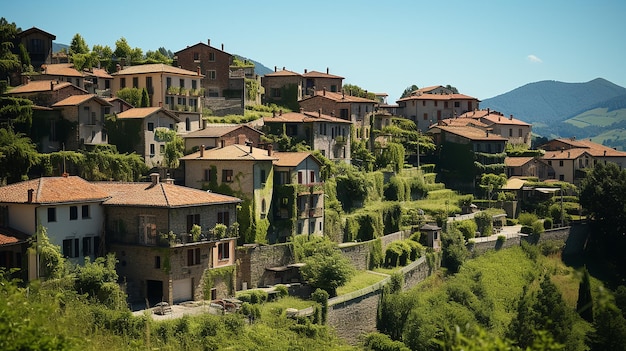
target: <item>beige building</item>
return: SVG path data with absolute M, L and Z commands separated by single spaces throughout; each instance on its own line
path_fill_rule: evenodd
M 553 170 L 548 175 L 548 179 L 554 179 L 567 182 L 574 184 L 578 184 L 586 175 L 584 171 L 585 168 L 592 167 L 595 163 L 595 159 L 587 150 L 580 148 L 575 149 L 555 151 L 547 151 L 542 158 L 551 168 Z
M 75 69 L 73 63 L 68 63 L 64 64 L 45 64 L 41 66 L 41 71 L 37 74 L 32 74 L 28 76 L 29 79 L 34 81 L 45 80 L 51 80 L 61 82 L 68 82 L 82 89 L 85 89 L 85 74 Z
M 549 151 L 571 150 L 572 151 L 576 149 L 582 149 L 588 152 L 594 159 L 594 165 L 598 162 L 605 162 L 603 163 L 612 162 L 617 164 L 620 169 L 626 168 L 626 152 L 621 151 L 590 141 L 592 140 L 569 138 L 560 138 L 558 139 L 554 139 L 543 145 L 539 146 L 539 148 Z
M 399 115 L 414 121 L 420 130 L 425 131 L 432 125 L 444 119 L 457 117 L 466 112 L 478 109 L 479 100 L 473 97 L 461 94 L 456 94 L 453 91 L 442 86 L 431 86 L 414 91 L 410 96 L 397 100 L 398 107 L 397 112 Z
M 211 124 L 206 124 L 205 128 L 189 133 L 184 136 L 185 144 L 185 150 L 196 150 L 203 146 L 207 148 L 223 147 L 234 144 L 244 145 L 250 143 L 257 146 L 261 144 L 261 137 L 263 133 L 254 128 L 244 125 L 233 125 Z
M 460 116 L 460 118 L 467 118 L 479 121 L 482 123 L 494 133 L 508 139 L 508 142 L 512 144 L 525 144 L 530 148 L 532 136 L 532 125 L 530 124 L 515 118 L 511 115 L 507 117 L 499 112 L 487 109 L 485 110 L 478 110 L 467 112 Z
M 506 157 L 504 161 L 506 168 L 506 174 L 508 178 L 515 177 L 536 177 L 541 181 L 548 179 L 551 174 L 554 174 L 554 170 L 541 158 L 537 157 Z
M 72 150 L 82 148 L 87 145 L 99 145 L 108 143 L 108 138 L 105 127 L 105 121 L 106 109 L 112 106 L 109 102 L 104 99 L 92 94 L 86 95 L 77 95 L 71 96 L 55 103 L 51 107 L 56 110 L 60 111 L 64 119 L 76 123 L 75 132 L 76 138 L 71 137 L 66 140 L 65 148 Z

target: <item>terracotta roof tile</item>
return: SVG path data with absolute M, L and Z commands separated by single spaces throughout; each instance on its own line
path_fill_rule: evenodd
M 68 176 L 66 177 L 44 177 L 12 184 L 0 188 L 0 203 L 29 203 L 28 198 L 29 189 L 33 189 L 33 197 L 30 203 L 37 204 L 48 204 L 78 202 L 93 202 L 102 201 L 108 198 L 109 194 L 78 176 Z
M 626 157 L 626 152 L 616 150 L 610 147 L 585 139 L 579 139 L 560 138 L 556 140 L 569 145 L 574 148 L 586 148 L 588 153 L 595 157 Z
M 503 125 L 511 125 L 526 126 L 530 126 L 530 124 L 510 116 L 510 117 L 503 116 L 499 115 L 489 114 L 482 117 L 482 118 L 491 122 L 494 124 Z
M 94 94 L 85 94 L 83 95 L 73 95 L 66 98 L 53 104 L 52 107 L 72 106 L 79 105 L 89 100 L 94 99 L 102 105 L 105 106 L 112 106 L 112 104 L 100 97 Z
M 438 125 L 431 127 L 431 129 L 438 128 L 446 132 L 464 137 L 470 140 L 479 140 L 486 141 L 484 140 L 501 141 L 506 141 L 507 139 L 498 135 L 494 133 L 488 133 L 484 130 L 477 128 L 469 126 L 447 126 Z
M 287 70 L 281 70 L 279 71 L 273 72 L 265 74 L 264 76 L 274 77 L 287 76 L 301 76 L 299 73 Z
M 323 122 L 346 123 L 352 123 L 346 120 L 328 115 L 322 114 L 318 112 L 310 112 L 304 111 L 299 113 L 295 112 L 282 113 L 272 117 L 264 117 L 263 120 L 264 123 L 300 123 Z
M 580 148 L 571 149 L 560 151 L 562 150 L 556 151 L 546 151 L 542 158 L 546 160 L 573 160 L 578 158 L 586 154 L 590 156 L 588 150 Z
M 295 167 L 304 161 L 307 157 L 312 156 L 312 152 L 308 152 L 274 152 L 272 155 L 279 159 L 275 160 L 273 165 L 280 167 Z M 319 163 L 319 161 L 313 156 L 314 161 Z
M 355 96 L 351 96 L 346 94 L 341 93 L 319 90 L 315 92 L 315 97 L 322 97 L 338 102 L 351 102 L 368 103 L 372 103 L 376 104 L 379 103 L 375 100 L 372 100 L 365 98 Z M 308 100 L 314 97 L 309 97 L 302 100 Z
M 241 200 L 235 197 L 209 192 L 201 190 L 162 182 L 155 185 L 150 182 L 94 182 L 93 184 L 101 189 L 111 195 L 111 198 L 105 201 L 103 205 L 112 206 L 131 206 L 154 207 L 163 207 L 168 208 L 223 204 L 240 202 Z
M 344 79 L 344 77 L 339 76 L 321 72 L 315 71 L 310 71 L 301 75 L 304 77 L 309 78 L 327 78 L 340 79 Z
M 73 64 L 69 63 L 64 63 L 62 64 L 48 64 L 42 65 L 42 70 L 41 74 L 59 76 L 79 77 L 83 77 L 85 75 L 79 71 L 74 68 Z
M 198 75 L 197 71 L 192 71 L 164 64 L 147 64 L 141 65 L 131 66 L 114 73 L 112 73 L 113 76 L 118 75 L 132 75 L 136 74 L 159 73 L 170 73 L 172 74 L 189 76 L 204 77 L 203 75 Z
M 102 69 L 94 68 L 92 72 L 87 72 L 88 75 L 91 75 L 99 78 L 112 79 L 113 77 L 104 69 Z
M 166 110 L 162 107 L 143 107 L 141 108 L 132 108 L 124 111 L 117 114 L 117 117 L 123 119 L 141 119 L 146 118 L 158 112 L 162 112 L 171 117 L 177 121 L 181 121 L 179 117 L 170 111 Z
M 254 128 L 252 128 L 246 125 L 228 125 L 212 124 L 208 124 L 206 128 L 191 132 L 185 135 L 185 138 L 203 138 L 201 137 L 215 138 L 220 137 L 233 131 L 244 128 L 248 128 L 262 135 L 263 133 Z
M 9 228 L 0 228 L 0 246 L 16 244 L 25 242 L 29 236 L 26 234 L 16 230 Z
M 459 117 L 460 118 L 451 118 L 443 119 L 442 122 L 443 123 L 449 126 L 472 126 L 484 128 L 488 127 L 487 125 L 483 123 L 476 119 Z
M 533 160 L 535 158 L 533 157 L 506 157 L 504 161 L 505 165 L 509 167 L 519 167 Z
M 39 81 L 32 81 L 26 84 L 18 86 L 8 91 L 8 94 L 14 94 L 29 93 L 49 91 L 54 91 L 73 85 L 68 82 L 59 82 L 52 80 L 41 80 Z
M 475 98 L 467 95 L 461 94 L 424 94 L 416 96 L 411 96 L 400 99 L 397 101 L 423 100 L 436 100 L 440 101 L 463 100 L 478 100 Z
M 187 161 L 198 160 L 247 161 L 272 161 L 276 160 L 276 157 L 268 156 L 268 150 L 237 144 L 233 144 L 220 148 L 215 148 L 203 151 L 204 156 L 201 158 L 201 151 L 200 151 L 181 157 L 180 160 Z M 252 154 L 250 151 L 252 148 Z

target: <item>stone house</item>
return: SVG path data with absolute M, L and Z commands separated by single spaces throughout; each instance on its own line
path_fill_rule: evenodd
M 126 283 L 126 289 L 130 301 L 148 301 L 151 306 L 160 301 L 171 303 L 193 300 L 218 298 L 232 295 L 235 276 L 235 251 L 237 232 L 237 205 L 241 202 L 238 198 L 175 185 L 171 179 L 160 183 L 158 174 L 151 174 L 152 182 L 135 183 L 113 182 L 95 182 L 96 185 L 111 196 L 103 205 L 106 213 L 106 242 L 110 252 L 114 252 L 118 260 L 117 271 L 120 279 Z M 219 268 L 232 269 L 230 279 L 212 278 L 212 285 L 207 285 L 206 273 Z M 213 230 L 217 224 L 223 224 L 227 229 L 224 234 Z M 194 225 L 200 226 L 200 234 L 192 235 Z
M 108 98 L 104 99 L 109 102 L 112 106 L 108 113 L 115 113 L 115 114 L 134 108 L 131 104 L 122 99 L 118 97 L 112 97 Z
M 581 148 L 575 148 L 575 149 L 552 151 L 546 151 L 542 158 L 543 161 L 547 163 L 550 168 L 548 175 L 548 179 L 554 179 L 567 182 L 574 184 L 578 184 L 586 175 L 584 171 L 585 168 L 593 167 L 596 161 L 594 157 L 585 149 Z
M 19 272 L 10 273 L 13 278 L 17 278 L 27 282 L 28 279 L 28 270 L 24 266 L 24 258 L 27 257 L 27 250 L 30 244 L 28 240 L 29 239 L 29 235 L 13 229 L 4 227 L 5 223 L 0 223 L 0 267 L 4 268 L 7 272 L 11 272 L 12 269 L 20 269 Z M 0 219 L 5 220 L 7 218 L 0 218 Z
M 130 88 L 147 89 L 151 107 L 162 107 L 178 114 L 184 112 L 198 116 L 190 119 L 200 121 L 200 117 L 202 110 L 202 98 L 203 92 L 200 82 L 203 77 L 199 69 L 194 71 L 187 70 L 165 64 L 148 64 L 144 65 L 129 66 L 111 74 L 113 81 L 111 91 L 113 96 L 120 90 L 127 87 Z M 199 123 L 196 128 L 188 131 L 200 129 Z
M 282 135 L 283 131 L 289 137 L 294 138 L 296 142 L 304 141 L 309 145 L 311 150 L 318 150 L 327 158 L 334 161 L 351 162 L 351 153 L 350 149 L 351 137 L 350 131 L 352 122 L 325 114 L 320 111 L 316 112 L 309 112 L 302 110 L 299 112 L 277 113 L 270 117 L 263 118 L 263 129 L 266 135 Z
M 506 168 L 506 173 L 507 177 L 536 177 L 542 181 L 549 178 L 549 174 L 554 174 L 554 170 L 542 158 L 536 157 L 506 157 L 504 161 Z
M 86 88 L 90 93 L 99 95 L 99 96 L 107 98 L 112 97 L 111 91 L 111 87 L 113 78 L 105 69 L 97 68 L 92 68 L 84 72 L 86 77 L 85 80 Z
M 303 98 L 303 92 L 302 75 L 292 71 L 286 70 L 283 66 L 283 70 L 277 71 L 275 66 L 274 72 L 266 74 L 261 78 L 261 84 L 265 93 L 263 96 L 263 102 L 267 104 L 274 103 L 285 106 L 295 104 Z M 290 91 L 296 94 L 289 94 Z
M 57 102 L 75 95 L 88 95 L 87 91 L 69 82 L 54 80 L 32 80 L 24 84 L 13 88 L 6 93 L 10 96 L 30 99 L 36 105 L 44 107 L 48 107 Z
M 60 247 L 62 253 L 71 263 L 82 264 L 87 256 L 93 259 L 104 252 L 101 243 L 105 220 L 103 202 L 109 199 L 110 195 L 105 191 L 79 177 L 66 175 L 59 177 L 44 177 L 7 185 L 0 188 L 0 227 L 26 234 L 30 237 L 36 235 L 39 224 L 44 227 L 51 243 Z M 26 268 L 29 280 L 37 279 L 39 275 L 39 269 L 35 255 L 25 256 L 23 251 L 19 256 L 15 251 L 13 265 Z M 22 262 L 18 263 L 21 258 Z
M 460 116 L 466 112 L 478 109 L 479 100 L 473 97 L 462 94 L 456 94 L 453 91 L 442 86 L 433 86 L 416 90 L 409 96 L 397 100 L 398 107 L 396 112 L 401 116 L 413 120 L 421 131 L 425 131 L 432 125 L 446 118 L 453 118 Z
M 499 112 L 486 109 L 467 112 L 461 115 L 459 118 L 468 118 L 476 120 L 482 123 L 493 132 L 503 137 L 507 138 L 509 143 L 514 144 L 524 144 L 530 147 L 531 143 L 531 139 L 532 125 L 530 124 L 515 118 L 511 114 L 508 118 Z
M 98 96 L 93 94 L 85 95 L 74 95 L 57 102 L 51 105 L 52 109 L 59 110 L 64 119 L 75 124 L 75 137 L 71 137 L 65 140 L 65 147 L 70 150 L 75 150 L 90 145 L 100 145 L 108 143 L 108 138 L 105 127 L 105 121 L 106 109 L 112 106 L 109 102 Z
M 316 71 L 309 71 L 305 69 L 302 75 L 303 81 L 303 89 L 304 97 L 315 95 L 317 91 L 321 91 L 325 90 L 337 93 L 342 91 L 343 84 L 342 84 L 344 77 L 330 74 L 328 67 L 325 73 Z
M 148 167 L 155 167 L 163 165 L 163 155 L 165 151 L 166 140 L 159 140 L 156 136 L 156 130 L 159 128 L 164 128 L 175 131 L 181 122 L 175 114 L 161 107 L 147 107 L 143 108 L 132 108 L 117 114 L 117 122 L 123 126 L 127 121 L 134 120 L 139 120 L 141 124 L 139 141 L 137 139 L 133 150 L 142 157 Z
M 605 162 L 603 163 L 612 162 L 617 164 L 620 169 L 626 168 L 626 152 L 617 150 L 613 148 L 596 143 L 590 140 L 570 138 L 559 138 L 548 141 L 546 144 L 537 147 L 547 151 L 555 151 L 566 150 L 583 149 L 589 153 L 594 159 L 594 165 L 598 162 Z
M 85 85 L 85 74 L 75 69 L 73 63 L 69 63 L 65 64 L 43 64 L 39 73 L 33 74 L 29 74 L 26 78 L 33 81 L 46 80 L 51 80 L 61 82 L 68 82 L 82 89 L 86 90 Z
M 273 155 L 278 159 L 274 161 L 274 174 L 273 225 L 276 229 L 276 237 L 269 242 L 286 242 L 291 236 L 304 234 L 311 235 L 322 235 L 324 231 L 324 190 L 320 175 L 321 162 L 309 152 L 274 152 Z
M 272 154 L 272 149 L 262 149 L 248 145 L 233 144 L 223 147 L 219 147 L 208 150 L 202 147 L 197 152 L 184 156 L 179 159 L 183 166 L 184 172 L 184 184 L 189 187 L 233 195 L 242 199 L 241 211 L 245 214 L 245 218 L 250 218 L 251 223 L 241 223 L 240 233 L 245 236 L 241 238 L 241 242 L 265 240 L 266 233 L 261 232 L 253 233 L 255 223 L 269 223 L 268 215 L 272 201 L 274 172 L 273 171 L 273 161 L 277 160 Z M 264 226 L 256 225 L 257 229 Z
M 303 99 L 299 101 L 300 107 L 307 111 L 321 111 L 321 113 L 345 120 L 350 121 L 355 131 L 355 138 L 360 139 L 368 140 L 370 136 L 371 120 L 374 116 L 376 107 L 378 104 L 375 100 L 347 95 L 343 92 L 333 92 L 325 90 L 316 91 L 312 96 Z
M 22 31 L 16 35 L 16 42 L 14 43 L 13 50 L 15 54 L 19 54 L 19 45 L 22 44 L 28 53 L 31 61 L 31 65 L 37 70 L 44 64 L 48 64 L 52 63 L 52 53 L 53 41 L 56 40 L 56 36 L 33 26 L 32 28 Z
M 234 125 L 212 124 L 206 124 L 205 128 L 189 133 L 184 136 L 185 144 L 185 150 L 192 150 L 196 151 L 202 146 L 209 148 L 223 147 L 234 144 L 238 144 L 243 145 L 247 142 L 253 145 L 261 145 L 261 140 L 262 132 L 247 125 Z
M 200 85 L 204 90 L 202 96 L 215 98 L 228 96 L 230 73 L 230 66 L 233 60 L 233 56 L 225 51 L 223 44 L 220 49 L 211 46 L 210 40 L 205 43 L 199 43 L 181 50 L 174 53 L 176 62 L 179 67 L 186 70 L 193 71 L 199 70 L 203 75 L 200 81 Z

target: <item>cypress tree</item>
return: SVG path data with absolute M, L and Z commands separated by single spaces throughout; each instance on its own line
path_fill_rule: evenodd
M 591 293 L 590 278 L 588 270 L 584 266 L 583 271 L 583 276 L 581 281 L 579 285 L 579 292 L 576 309 L 579 315 L 588 322 L 593 323 L 593 302 Z

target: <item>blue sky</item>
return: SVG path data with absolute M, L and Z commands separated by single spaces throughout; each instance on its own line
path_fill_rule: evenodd
M 211 38 L 211 45 L 218 48 L 223 44 L 226 52 L 251 58 L 270 68 L 276 66 L 301 73 L 307 70 L 326 71 L 344 77 L 344 83 L 357 85 L 366 90 L 389 93 L 389 102 L 393 104 L 407 86 L 454 85 L 462 93 L 483 100 L 509 91 L 528 83 L 544 80 L 584 82 L 600 77 L 626 88 L 626 20 L 626 0 L 581 1 L 577 0 L 522 1 L 504 0 L 453 0 L 447 1 L 397 0 L 375 1 L 322 0 L 308 1 L 279 0 L 273 1 L 245 0 L 229 1 L 191 0 L 181 2 L 160 0 L 95 3 L 66 0 L 44 1 L 23 0 L 2 2 L 0 15 L 24 30 L 34 26 L 56 35 L 58 43 L 68 44 L 78 32 L 91 48 L 94 44 L 107 45 L 114 49 L 117 40 L 124 36 L 132 48 L 139 47 L 145 52 L 163 47 L 174 52 Z

